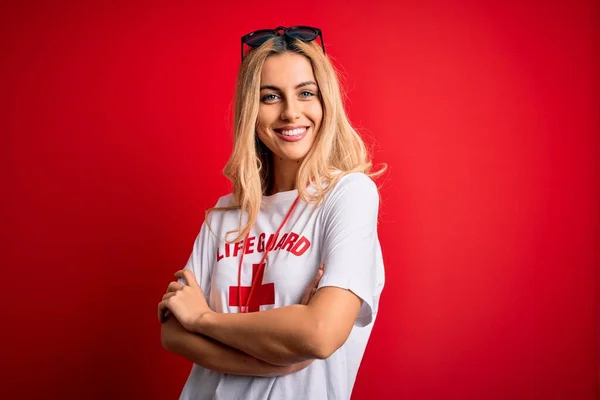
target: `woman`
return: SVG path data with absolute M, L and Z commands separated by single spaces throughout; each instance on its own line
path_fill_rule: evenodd
M 379 299 L 384 283 L 384 270 L 377 232 L 378 192 L 372 179 L 371 166 L 364 144 L 347 119 L 335 71 L 326 55 L 321 35 L 321 47 L 315 41 L 321 30 L 308 27 L 256 31 L 242 38 L 242 61 L 236 88 L 234 150 L 223 172 L 233 182 L 233 193 L 220 198 L 215 208 L 208 210 L 187 265 L 174 275 L 180 280 L 170 284 L 158 308 L 163 346 L 195 362 L 180 399 L 348 399 L 377 313 Z M 244 44 L 254 47 L 244 56 Z

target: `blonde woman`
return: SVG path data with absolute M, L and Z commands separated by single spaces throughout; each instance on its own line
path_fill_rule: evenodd
M 384 285 L 384 271 L 377 231 L 379 195 L 372 178 L 371 165 L 364 143 L 349 122 L 344 109 L 336 72 L 326 54 L 320 29 L 310 27 L 278 28 L 249 33 L 242 38 L 242 61 L 237 81 L 235 101 L 234 149 L 223 173 L 233 182 L 233 193 L 220 198 L 214 208 L 209 209 L 186 266 L 174 275 L 180 280 L 171 283 L 158 307 L 163 347 L 194 362 L 180 399 L 348 399 L 377 313 L 379 299 Z M 244 45 L 252 49 L 244 55 Z

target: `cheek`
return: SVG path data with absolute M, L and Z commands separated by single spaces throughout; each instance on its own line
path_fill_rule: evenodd
M 271 139 L 271 135 L 268 128 L 269 128 L 270 124 L 263 120 L 257 120 L 256 132 L 258 137 L 263 143 L 267 144 L 273 139 Z
M 271 144 L 274 140 L 273 134 L 270 129 L 272 125 L 270 121 L 267 121 L 258 119 L 257 122 L 256 130 L 258 138 L 266 145 L 270 148 Z
M 264 128 L 265 124 L 265 117 L 259 111 L 256 122 L 256 126 L 259 131 Z
M 272 106 L 266 107 L 260 105 L 257 117 L 257 122 L 260 126 L 267 127 L 272 125 L 278 118 L 278 111 L 277 107 Z
M 320 124 L 322 120 L 323 112 L 322 107 L 319 103 L 316 104 L 310 108 L 309 112 L 310 118 L 314 121 L 315 125 L 320 125 Z
M 266 118 L 267 120 L 265 109 L 264 111 L 263 107 L 259 107 L 259 111 L 257 116 L 256 125 L 258 127 L 263 127 L 265 124 Z
M 266 134 L 266 128 L 263 126 L 258 126 L 257 129 L 257 135 L 258 137 L 263 143 L 268 144 L 270 139 L 269 140 L 269 135 Z

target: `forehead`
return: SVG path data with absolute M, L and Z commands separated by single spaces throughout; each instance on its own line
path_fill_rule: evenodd
M 266 59 L 263 65 L 261 73 L 261 85 L 274 85 L 282 88 L 289 87 L 294 87 L 299 83 L 311 80 L 315 80 L 311 64 L 307 58 L 299 54 L 293 53 L 284 53 L 277 55 L 271 56 Z

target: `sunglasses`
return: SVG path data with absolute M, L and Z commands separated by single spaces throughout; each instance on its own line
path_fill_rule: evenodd
M 275 29 L 268 29 L 258 30 L 245 35 L 241 39 L 241 47 L 242 61 L 244 57 L 244 44 L 245 44 L 253 48 L 259 47 L 268 40 L 274 37 L 286 35 L 286 36 L 306 42 L 314 41 L 319 36 L 323 51 L 325 54 L 325 49 L 321 30 L 317 28 L 306 26 L 295 26 L 287 28 L 282 26 L 280 26 Z M 279 32 L 283 30 L 283 34 Z

